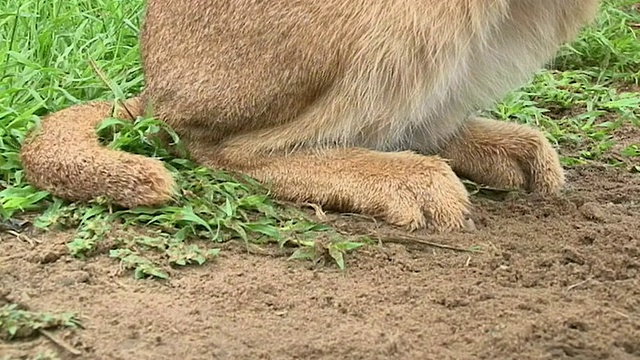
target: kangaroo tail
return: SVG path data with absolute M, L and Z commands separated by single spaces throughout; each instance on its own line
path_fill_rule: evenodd
M 175 183 L 171 175 L 160 161 L 139 155 L 108 149 L 99 144 L 96 127 L 101 121 L 111 115 L 112 106 L 110 102 L 103 101 L 76 105 L 44 117 L 40 128 L 36 129 L 28 135 L 22 146 L 20 155 L 27 180 L 40 189 L 46 190 L 58 197 L 70 201 L 87 201 L 100 197 L 105 197 L 117 205 L 129 208 L 142 205 L 150 206 L 159 205 L 169 200 L 172 196 Z M 143 102 L 138 96 L 125 101 L 125 108 L 118 111 L 116 117 L 129 120 L 143 114 Z

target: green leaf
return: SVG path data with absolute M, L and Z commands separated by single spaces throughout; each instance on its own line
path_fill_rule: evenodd
M 293 254 L 289 256 L 288 260 L 296 260 L 301 259 L 306 260 L 310 260 L 314 259 L 314 252 L 312 248 L 307 247 L 303 247 L 298 249 L 293 253 Z
M 234 209 L 229 198 L 226 198 L 224 207 L 222 209 L 226 217 L 232 217 L 233 215 Z
M 247 230 L 253 232 L 262 234 L 267 236 L 273 239 L 278 240 L 282 238 L 281 234 L 275 226 L 262 224 L 250 223 L 241 225 Z
M 341 270 L 344 270 L 345 268 L 344 260 L 343 256 L 343 252 L 339 249 L 332 245 L 330 245 L 329 248 L 329 253 L 336 263 Z
M 16 325 L 12 325 L 7 328 L 8 333 L 12 336 L 11 337 L 15 336 L 18 330 L 18 326 Z
M 96 129 L 96 132 L 100 132 L 106 129 L 107 128 L 117 126 L 125 126 L 129 124 L 123 120 L 115 118 L 107 118 L 100 123 Z
M 640 156 L 640 145 L 634 144 L 632 144 L 627 147 L 621 151 L 621 155 L 628 157 L 635 157 Z
M 188 205 L 181 209 L 179 215 L 182 220 L 195 223 L 204 227 L 210 232 L 212 232 L 212 230 L 209 224 L 200 217 L 194 213 L 194 211 L 192 205 Z
M 366 244 L 362 243 L 354 242 L 339 242 L 341 243 L 336 243 L 332 245 L 334 247 L 339 250 L 344 252 L 354 250 L 361 247 Z

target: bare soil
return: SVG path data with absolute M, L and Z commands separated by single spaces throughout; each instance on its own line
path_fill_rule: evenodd
M 36 311 L 76 312 L 82 317 L 84 329 L 54 331 L 55 337 L 83 353 L 75 357 L 43 337 L 0 344 L 0 354 L 16 358 L 55 350 L 61 358 L 96 359 L 563 359 L 640 359 L 640 176 L 623 167 L 615 168 L 597 164 L 572 168 L 568 173 L 570 188 L 560 198 L 544 199 L 528 195 L 512 195 L 501 199 L 474 195 L 476 232 L 428 236 L 429 241 L 464 248 L 480 245 L 484 253 L 464 253 L 412 243 L 386 243 L 361 250 L 348 257 L 346 272 L 331 266 L 311 266 L 309 262 L 289 261 L 282 257 L 249 254 L 244 247 L 230 246 L 209 265 L 173 271 L 169 281 L 134 280 L 130 273 L 120 273 L 116 262 L 105 255 L 81 261 L 65 255 L 65 245 L 72 233 L 40 234 L 31 243 L 3 233 L 0 245 L 0 301 L 21 303 Z M 373 223 L 354 217 L 340 217 L 334 224 L 355 231 L 369 231 Z

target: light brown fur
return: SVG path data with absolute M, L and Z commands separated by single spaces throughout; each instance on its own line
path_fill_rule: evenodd
M 456 173 L 491 186 L 520 188 L 543 193 L 559 192 L 565 180 L 556 153 L 540 132 L 525 126 L 472 117 L 475 113 L 524 83 L 555 54 L 560 45 L 571 40 L 596 14 L 598 0 L 274 0 L 270 1 L 176 0 L 149 0 L 140 42 L 146 86 L 140 97 L 129 100 L 127 105 L 137 117 L 146 106 L 179 133 L 194 160 L 207 166 L 246 173 L 268 185 L 279 199 L 315 202 L 337 210 L 360 212 L 384 217 L 388 222 L 414 229 L 428 226 L 438 231 L 464 228 L 469 206 L 467 194 Z M 161 204 L 170 198 L 175 183 L 159 161 L 99 147 L 94 128 L 110 111 L 109 104 L 101 102 L 77 105 L 45 117 L 42 126 L 24 142 L 21 156 L 30 182 L 65 199 L 83 201 L 103 195 L 126 207 Z M 121 109 L 118 116 L 129 118 Z

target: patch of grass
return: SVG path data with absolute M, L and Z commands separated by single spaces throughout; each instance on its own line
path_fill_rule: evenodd
M 603 0 L 600 14 L 595 24 L 581 33 L 578 39 L 563 48 L 555 59 L 554 68 L 560 71 L 578 71 L 588 75 L 596 82 L 602 84 L 611 84 L 619 82 L 640 84 L 640 9 L 637 0 Z
M 522 90 L 511 94 L 493 109 L 492 114 L 495 118 L 530 124 L 543 129 L 552 142 L 562 147 L 565 155 L 562 159 L 565 166 L 586 163 L 593 160 L 598 160 L 614 146 L 614 132 L 626 126 L 639 126 L 640 110 L 640 93 L 620 91 L 615 88 L 597 83 L 595 79 L 579 71 L 565 71 L 549 70 L 540 73 Z
M 113 209 L 103 198 L 87 204 L 67 204 L 28 184 L 18 157 L 19 148 L 27 132 L 39 122 L 40 116 L 88 100 L 122 98 L 139 94 L 144 81 L 140 67 L 138 37 L 143 1 L 77 0 L 44 2 L 35 0 L 5 0 L 0 7 L 0 222 L 8 222 L 28 212 L 40 214 L 33 223 L 40 228 L 71 227 L 79 230 L 68 246 L 69 252 L 80 258 L 106 252 L 138 277 L 166 278 L 169 268 L 201 264 L 215 257 L 220 243 L 232 240 L 259 245 L 271 243 L 292 248 L 292 258 L 320 260 L 327 258 L 344 268 L 344 254 L 361 246 L 367 239 L 344 237 L 328 227 L 314 223 L 300 211 L 273 201 L 259 185 L 249 179 L 203 168 L 165 149 L 154 136 L 166 133 L 179 151 L 179 139 L 169 128 L 151 118 L 141 118 L 131 124 L 108 118 L 98 130 L 106 146 L 162 159 L 178 181 L 181 190 L 174 202 L 160 208 Z M 595 26 L 582 33 L 579 39 L 564 48 L 550 68 L 541 72 L 525 87 L 512 93 L 488 112 L 495 118 L 543 127 L 550 139 L 562 149 L 563 163 L 567 166 L 599 160 L 615 150 L 631 171 L 639 171 L 636 143 L 616 150 L 613 134 L 630 126 L 639 126 L 640 94 L 628 91 L 640 82 L 640 42 L 638 38 L 640 19 L 635 0 L 607 0 Z M 145 235 L 132 230 L 145 228 Z M 104 72 L 103 76 L 96 75 L 96 68 Z
M 4 340 L 13 340 L 27 338 L 34 336 L 41 330 L 53 329 L 66 327 L 67 328 L 72 328 L 80 326 L 80 322 L 76 318 L 74 314 L 66 313 L 55 314 L 49 313 L 35 312 L 21 309 L 17 304 L 8 304 L 0 308 L 0 337 Z
M 94 60 L 106 72 L 106 76 L 119 86 L 126 95 L 139 92 L 144 81 L 140 70 L 137 37 L 143 1 L 122 2 L 106 0 L 77 0 L 54 2 L 7 0 L 0 5 L 0 218 L 6 219 L 19 212 L 46 209 L 50 198 L 46 192 L 38 191 L 27 183 L 18 156 L 18 152 L 25 135 L 39 120 L 39 116 L 88 100 L 112 98 L 111 94 L 89 66 L 89 61 Z

